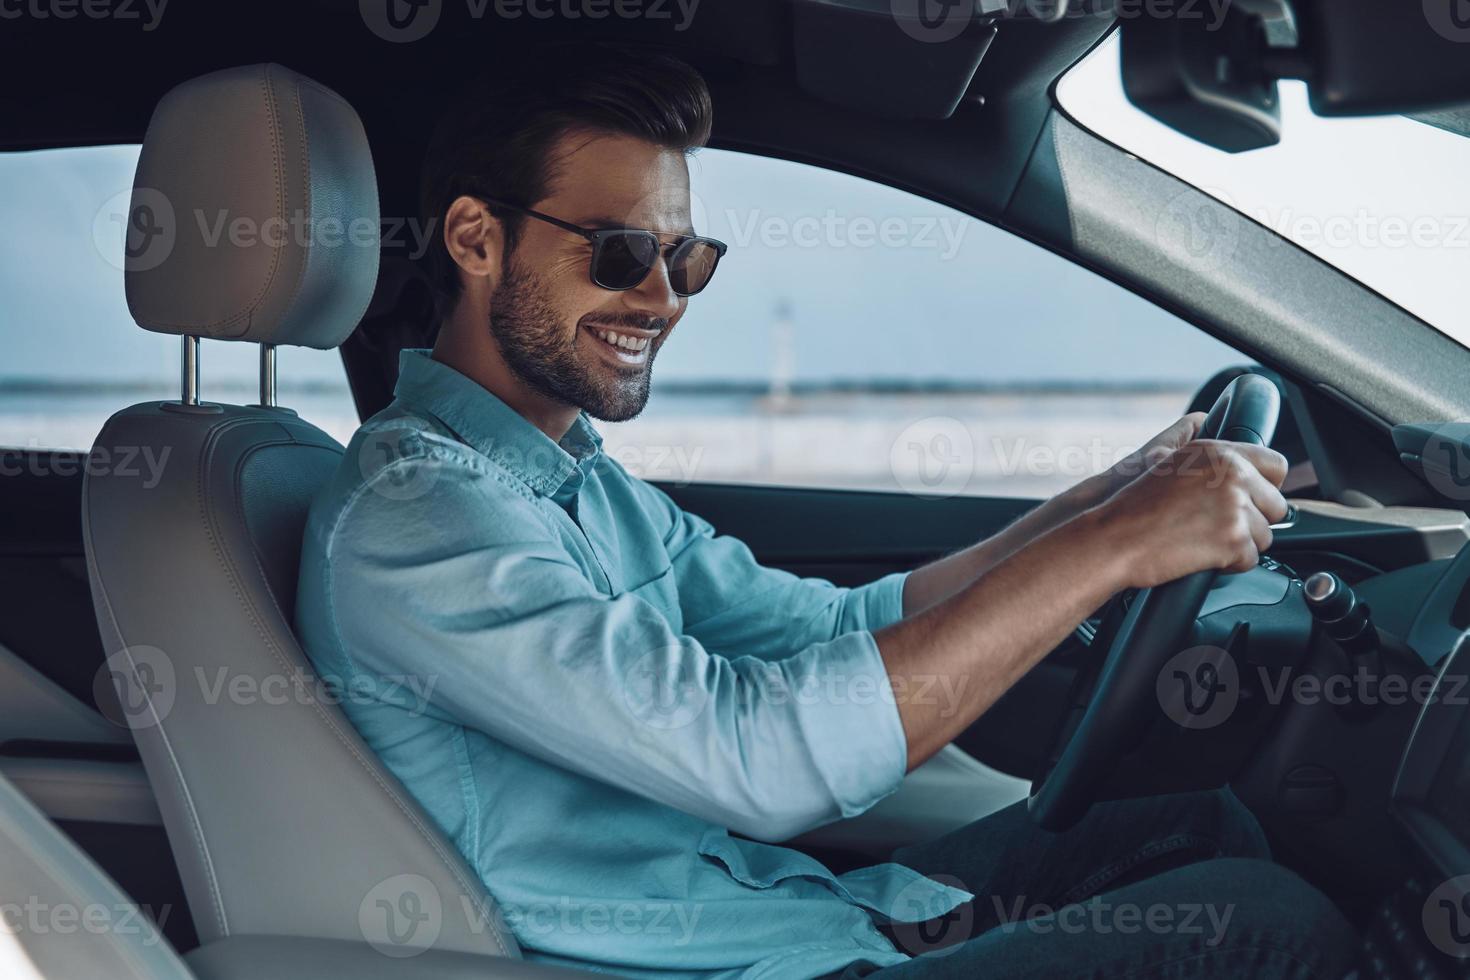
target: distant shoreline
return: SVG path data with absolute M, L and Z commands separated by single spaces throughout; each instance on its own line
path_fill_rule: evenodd
M 793 396 L 837 394 L 882 395 L 927 394 L 1030 395 L 1169 394 L 1183 392 L 1191 395 L 1199 385 L 1189 381 L 1172 382 L 1153 380 L 1075 381 L 1063 379 L 969 382 L 932 379 L 871 378 L 822 381 L 792 381 L 783 391 Z M 173 391 L 177 384 L 158 381 L 105 379 L 89 380 L 32 378 L 0 378 L 0 395 L 45 396 L 151 393 Z M 778 393 L 769 383 L 734 379 L 685 380 L 671 379 L 654 382 L 656 392 L 663 395 L 768 397 Z M 344 391 L 346 383 L 279 379 L 278 392 L 301 395 L 334 394 Z M 256 378 L 244 379 L 211 379 L 208 386 L 215 392 L 252 392 L 259 389 Z

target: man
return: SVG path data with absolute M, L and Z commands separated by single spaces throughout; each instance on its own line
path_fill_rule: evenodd
M 593 47 L 513 77 L 449 118 L 427 160 L 426 208 L 438 221 L 442 325 L 433 351 L 404 351 L 395 402 L 361 428 L 309 519 L 297 612 L 302 638 L 321 672 L 380 694 L 346 704 L 353 723 L 479 871 L 530 957 L 636 977 L 735 977 L 1063 975 L 1093 967 L 1160 977 L 1184 968 L 1227 975 L 1331 976 L 1350 941 L 1330 903 L 1269 862 L 1260 830 L 1228 792 L 1102 805 L 1073 833 L 1044 835 L 1015 807 L 880 866 L 836 875 L 812 858 L 770 843 L 866 810 L 987 710 L 1004 691 L 1119 589 L 1164 583 L 1198 570 L 1252 568 L 1282 513 L 1283 458 L 1266 448 L 1191 440 L 1201 417 L 1183 418 L 1130 461 L 1051 500 L 996 536 L 924 567 L 849 590 L 759 566 L 741 542 L 722 535 L 604 455 L 590 419 L 632 419 L 648 400 L 652 364 L 724 251 L 690 227 L 687 153 L 707 139 L 712 108 L 702 79 L 673 59 Z M 1212 903 L 1214 929 L 1066 928 L 1067 906 L 1096 896 L 1142 909 Z M 936 676 L 952 679 L 959 704 L 907 696 Z M 872 696 L 793 697 L 833 679 Z M 1005 911 L 1051 908 L 1019 926 Z

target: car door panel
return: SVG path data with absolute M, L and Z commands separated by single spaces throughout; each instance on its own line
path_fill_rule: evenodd
M 68 834 L 141 905 L 159 914 L 164 935 L 181 951 L 198 944 L 154 797 L 127 727 L 109 719 L 121 719 L 92 607 L 81 534 L 81 492 L 85 453 L 0 449 L 5 478 L 0 479 L 0 771 Z

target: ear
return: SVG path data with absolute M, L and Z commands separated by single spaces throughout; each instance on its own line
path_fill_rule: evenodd
M 460 196 L 453 201 L 447 210 L 443 228 L 443 242 L 448 253 L 467 279 L 465 286 L 467 293 L 482 290 L 489 292 L 495 288 L 501 270 L 504 245 L 504 230 L 500 220 L 492 216 L 482 202 L 470 196 Z

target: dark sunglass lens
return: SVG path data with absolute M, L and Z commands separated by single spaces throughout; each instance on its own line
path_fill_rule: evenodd
M 592 271 L 594 281 L 604 288 L 617 290 L 632 288 L 642 282 L 658 259 L 659 243 L 654 235 L 644 232 L 620 232 L 603 238 Z
M 712 244 L 698 240 L 690 240 L 680 245 L 670 260 L 670 285 L 676 293 L 683 296 L 693 295 L 704 289 L 712 277 L 719 258 L 719 252 Z

